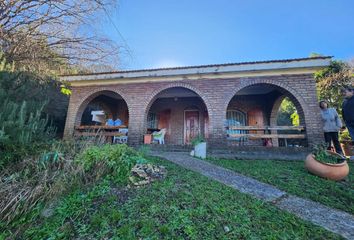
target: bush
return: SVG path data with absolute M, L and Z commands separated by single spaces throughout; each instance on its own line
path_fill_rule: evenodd
M 60 83 L 49 76 L 44 76 L 29 72 L 15 71 L 13 65 L 7 64 L 0 50 L 0 147 L 0 170 L 4 168 L 8 163 L 16 163 L 20 160 L 33 155 L 37 155 L 41 150 L 50 146 L 50 142 L 55 136 L 57 128 L 62 132 L 67 106 L 67 97 L 60 93 Z
M 10 162 L 16 162 L 30 154 L 34 154 L 37 150 L 42 148 L 42 145 L 46 145 L 55 135 L 55 128 L 48 124 L 48 118 L 42 118 L 42 111 L 44 104 L 34 107 L 29 106 L 25 101 L 20 105 L 6 99 L 0 105 L 0 127 L 1 131 L 0 136 L 0 149 L 2 153 L 0 161 L 0 169 Z M 39 145 L 39 148 L 35 147 Z
M 338 160 L 342 160 L 342 158 L 338 158 L 338 156 L 331 155 L 326 148 L 326 146 L 324 145 L 318 145 L 314 147 L 313 153 L 315 157 L 316 160 L 323 163 L 329 163 L 334 164 L 338 163 Z
M 205 142 L 205 139 L 200 135 L 198 135 L 198 136 L 194 138 L 191 140 L 191 144 L 194 146 L 198 145 L 200 143 Z
M 351 137 L 348 130 L 349 129 L 345 129 L 344 131 L 340 133 L 339 138 L 339 139 L 341 142 L 348 141 L 352 141 Z
M 108 145 L 108 144 L 101 147 L 95 146 L 87 149 L 77 158 L 76 162 L 83 167 L 86 176 L 92 177 L 98 179 L 104 176 L 108 176 L 112 178 L 116 183 L 126 183 L 130 174 L 132 167 L 137 163 L 145 162 L 146 160 L 138 152 L 124 144 L 118 145 Z

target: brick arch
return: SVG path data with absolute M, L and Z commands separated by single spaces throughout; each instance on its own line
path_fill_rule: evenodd
M 176 82 L 178 83 L 171 83 L 163 86 L 157 89 L 150 94 L 147 98 L 144 114 L 144 130 L 146 127 L 147 123 L 147 119 L 148 113 L 152 105 L 158 97 L 158 94 L 166 90 L 173 88 L 184 88 L 192 91 L 196 93 L 201 99 L 205 105 L 208 113 L 210 123 L 209 126 L 209 133 L 212 125 L 212 120 L 210 117 L 212 113 L 208 110 L 212 109 L 207 96 L 201 91 L 197 88 L 189 84 L 184 83 L 180 83 Z
M 189 84 L 183 83 L 170 83 L 172 84 L 165 85 L 157 89 L 150 94 L 147 99 L 147 104 L 145 108 L 145 115 L 147 115 L 149 110 L 154 102 L 158 97 L 158 94 L 165 90 L 172 88 L 179 88 L 177 87 L 184 88 L 190 90 L 194 92 L 201 98 L 203 102 L 206 106 L 208 113 L 211 106 L 209 103 L 208 99 L 205 95 L 205 94 L 195 87 Z
M 203 94 L 200 90 L 193 86 L 189 84 L 183 83 L 170 83 L 172 84 L 168 84 L 161 87 L 152 92 L 148 97 L 147 103 L 145 110 L 145 114 L 147 114 L 150 108 L 154 102 L 157 98 L 157 95 L 163 91 L 172 88 L 178 88 L 178 87 L 187 89 L 192 91 L 196 93 L 203 101 L 207 108 L 207 110 L 210 109 L 210 105 L 207 100 L 208 100 L 204 93 Z
M 74 111 L 75 119 L 75 126 L 79 125 L 80 124 L 82 115 L 85 109 L 90 102 L 97 97 L 101 95 L 105 92 L 111 92 L 120 96 L 124 100 L 127 105 L 128 111 L 128 116 L 129 118 L 130 109 L 130 105 L 127 100 L 127 97 L 121 92 L 116 89 L 109 87 L 103 87 L 101 88 L 96 88 L 88 92 L 85 97 L 82 98 L 80 102 L 76 105 L 76 107 Z
M 298 96 L 298 93 L 292 88 L 286 84 L 280 82 L 276 82 L 271 80 L 267 80 L 259 79 L 260 80 L 248 81 L 244 81 L 225 97 L 224 105 L 224 109 L 228 110 L 227 109 L 228 106 L 233 97 L 241 90 L 247 87 L 258 85 L 268 85 L 273 86 L 277 90 L 290 99 L 294 104 L 301 118 L 300 121 L 301 123 L 305 123 L 306 119 L 306 116 L 308 116 L 308 112 L 306 106 L 306 104 L 302 96 Z

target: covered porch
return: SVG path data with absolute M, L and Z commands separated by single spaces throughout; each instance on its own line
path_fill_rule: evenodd
M 144 136 L 144 143 L 147 144 L 156 143 L 155 138 L 153 133 L 164 130 L 164 143 L 170 145 L 190 145 L 192 140 L 197 137 L 200 136 L 207 140 L 209 136 L 209 121 L 208 112 L 203 100 L 197 93 L 189 89 L 181 87 L 172 87 L 164 90 L 157 94 L 154 98 L 147 110 L 146 123 L 146 128 Z
M 74 137 L 92 137 L 101 138 L 101 141 L 116 143 L 127 143 L 128 139 L 128 134 L 129 118 L 128 107 L 124 99 L 117 93 L 110 91 L 102 91 L 94 94 L 88 98 L 86 102 L 83 103 L 77 116 L 78 121 L 75 128 Z
M 301 106 L 297 99 L 288 91 L 278 86 L 270 84 L 256 84 L 240 89 L 233 97 L 229 103 L 227 108 L 225 125 L 227 142 L 227 146 L 254 146 L 277 147 L 303 147 L 307 146 L 305 124 L 303 111 Z M 288 103 L 293 110 L 293 115 L 281 116 L 281 106 L 284 100 Z M 291 117 L 298 119 L 296 121 L 292 121 Z

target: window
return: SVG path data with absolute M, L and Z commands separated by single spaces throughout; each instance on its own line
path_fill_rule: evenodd
M 226 120 L 227 134 L 240 134 L 246 132 L 243 130 L 236 130 L 230 129 L 230 127 L 243 126 L 247 125 L 246 124 L 246 114 L 240 111 L 236 110 L 228 110 L 227 113 Z M 228 137 L 229 139 L 236 140 L 241 140 L 241 138 L 238 138 Z
M 150 112 L 148 115 L 147 124 L 147 128 L 156 129 L 158 128 L 158 123 L 157 114 L 155 113 Z

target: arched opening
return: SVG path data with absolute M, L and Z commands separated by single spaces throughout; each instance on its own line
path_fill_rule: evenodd
M 100 131 L 100 135 L 105 137 L 107 142 L 114 141 L 112 142 L 126 143 L 127 141 L 129 118 L 129 113 L 127 104 L 121 95 L 115 92 L 106 90 L 104 91 L 96 92 L 83 101 L 78 110 L 76 118 L 75 135 L 83 136 L 96 136 L 98 131 Z
M 304 126 L 305 121 L 304 117 L 304 113 L 300 104 L 296 97 L 287 90 L 275 85 L 264 83 L 247 86 L 236 93 L 228 104 L 225 124 L 227 137 L 229 145 L 273 146 L 302 146 L 306 145 Z M 285 121 L 286 118 L 285 113 L 281 112 L 278 114 L 281 109 L 286 109 L 289 119 Z M 296 122 L 298 124 L 292 124 Z
M 285 126 L 291 126 L 293 127 L 300 126 L 301 123 L 305 123 L 303 117 L 300 118 L 297 107 L 291 99 L 285 95 L 282 95 L 274 102 L 270 120 L 270 125 Z M 280 139 L 275 139 L 274 143 L 278 146 L 283 146 L 290 147 L 294 146 L 297 147 L 306 145 L 306 141 L 303 139 L 296 139 L 278 138 Z M 277 133 L 290 134 L 296 133 L 296 130 L 278 130 Z
M 156 133 L 165 128 L 164 143 L 172 145 L 187 145 L 191 143 L 192 139 L 198 136 L 201 136 L 207 139 L 209 136 L 208 130 L 209 126 L 209 120 L 207 108 L 201 97 L 195 92 L 187 88 L 181 87 L 172 87 L 161 91 L 161 92 L 156 95 L 148 106 L 146 121 L 146 136 L 144 139 L 145 143 L 150 143 L 154 138 L 150 135 L 155 132 Z

